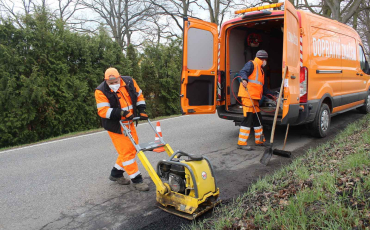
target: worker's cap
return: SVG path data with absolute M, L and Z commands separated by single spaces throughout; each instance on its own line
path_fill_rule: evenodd
M 105 78 L 103 79 L 107 80 L 111 79 L 115 79 L 119 77 L 120 77 L 120 75 L 117 69 L 113 68 L 108 68 L 105 72 Z
M 256 55 L 257 58 L 263 59 L 267 59 L 268 57 L 268 53 L 264 50 L 259 50 Z

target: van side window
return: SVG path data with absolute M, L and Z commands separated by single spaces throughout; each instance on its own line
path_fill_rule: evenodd
M 364 51 L 361 45 L 359 45 L 359 57 L 360 65 L 361 69 L 365 72 L 367 71 L 366 68 L 366 64 L 365 66 L 366 60 L 366 59 Z

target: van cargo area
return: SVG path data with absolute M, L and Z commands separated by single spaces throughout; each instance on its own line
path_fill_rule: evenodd
M 181 78 L 181 108 L 183 114 L 211 114 L 216 112 L 221 119 L 233 121 L 238 126 L 244 118 L 242 100 L 238 98 L 239 90 L 243 90 L 242 96 L 248 101 L 248 94 L 240 85 L 241 79 L 240 72 L 248 61 L 254 61 L 258 50 L 264 50 L 268 53 L 267 64 L 255 74 L 248 78 L 251 84 L 250 91 L 259 99 L 263 82 L 265 94 L 283 91 L 279 96 L 282 103 L 276 102 L 275 96 L 261 98 L 259 107 L 262 115 L 262 123 L 268 126 L 273 123 L 275 112 L 277 112 L 276 124 L 293 126 L 300 125 L 306 125 L 314 137 L 325 137 L 328 133 L 332 116 L 357 108 L 364 113 L 370 113 L 370 68 L 364 50 L 364 46 L 358 33 L 351 27 L 342 23 L 302 10 L 296 10 L 293 4 L 288 0 L 282 2 L 234 11 L 241 16 L 229 20 L 221 25 L 189 17 L 184 19 L 183 68 Z M 262 51 L 259 62 L 266 54 Z M 276 103 L 283 104 L 277 109 Z
M 226 41 L 226 85 L 227 89 L 226 98 L 226 112 L 233 113 L 237 116 L 233 116 L 236 123 L 239 123 L 243 118 L 243 111 L 240 98 L 234 98 L 237 97 L 240 83 L 238 78 L 234 80 L 235 77 L 239 76 L 239 72 L 249 60 L 254 60 L 257 50 L 266 50 L 269 56 L 266 67 L 262 68 L 265 73 L 265 86 L 274 92 L 279 91 L 282 79 L 283 40 L 283 31 L 284 21 L 282 17 L 281 19 L 274 19 L 243 23 L 229 29 Z M 262 115 L 265 121 L 272 121 L 276 107 L 276 103 L 266 97 L 261 106 L 260 105 Z M 281 117 L 282 109 L 279 109 L 279 117 Z

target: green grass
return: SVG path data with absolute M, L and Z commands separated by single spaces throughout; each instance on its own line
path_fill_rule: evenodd
M 296 159 L 289 165 L 280 169 L 273 174 L 260 179 L 249 187 L 248 191 L 228 205 L 223 205 L 216 210 L 211 218 L 198 222 L 194 222 L 189 226 L 182 226 L 183 229 L 296 229 L 370 229 L 370 114 L 350 125 L 332 140 L 306 152 L 304 156 Z
M 47 139 L 32 143 L 19 145 L 7 147 L 0 148 L 0 151 L 8 150 L 18 148 L 20 148 L 37 144 L 59 140 L 77 136 L 84 135 L 97 132 L 104 131 L 104 129 L 102 128 L 98 128 L 96 129 L 92 129 L 84 131 L 73 132 L 55 137 L 52 137 Z M 163 116 L 157 117 L 153 119 L 149 119 L 152 121 L 156 121 L 180 116 L 182 115 L 172 115 L 170 116 Z M 146 121 L 139 121 L 139 124 L 148 122 Z

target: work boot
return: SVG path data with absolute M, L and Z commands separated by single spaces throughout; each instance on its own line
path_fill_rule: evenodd
M 135 188 L 136 189 L 140 191 L 149 191 L 149 187 L 148 184 L 144 183 L 143 179 L 141 174 L 140 174 L 135 177 L 136 178 L 131 179 Z
M 136 189 L 140 191 L 149 191 L 149 187 L 148 184 L 144 183 L 146 182 L 142 182 L 140 183 L 133 183 L 133 184 L 135 188 Z
M 237 148 L 240 149 L 249 151 L 253 150 L 250 146 L 246 145 L 240 145 L 238 144 Z
M 121 169 L 117 169 L 115 165 L 111 171 L 111 174 L 109 178 L 112 181 L 118 182 L 117 183 L 122 185 L 126 185 L 130 184 L 131 181 L 128 179 L 127 179 L 123 176 L 124 170 Z
M 123 176 L 121 177 L 115 177 L 111 176 L 108 178 L 112 181 L 114 181 L 118 183 L 119 184 L 124 185 L 128 185 L 132 182 L 131 181 Z

